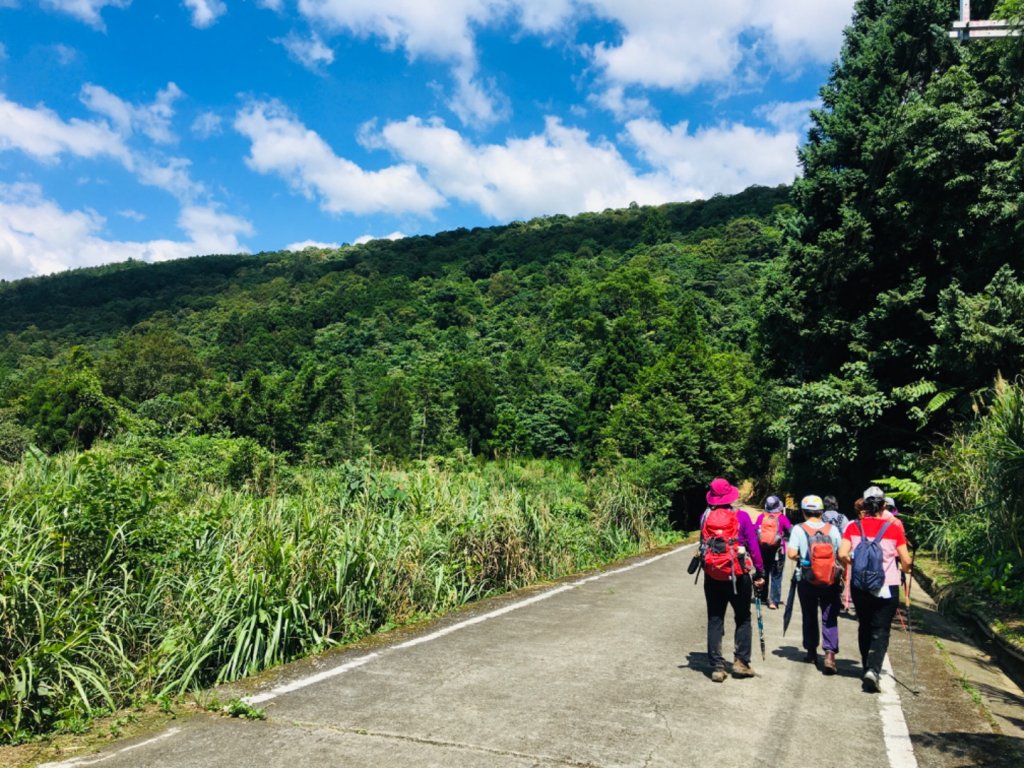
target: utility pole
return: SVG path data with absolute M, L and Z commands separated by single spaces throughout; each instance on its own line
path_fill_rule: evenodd
M 971 19 L 970 0 L 960 0 L 960 17 L 958 21 L 954 21 L 948 36 L 964 42 L 974 39 L 985 38 L 999 38 L 1021 35 L 1021 26 L 1013 25 L 1007 20 L 1001 19 Z

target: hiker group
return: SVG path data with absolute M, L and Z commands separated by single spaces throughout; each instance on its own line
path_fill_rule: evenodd
M 707 507 L 701 519 L 700 545 L 689 572 L 703 571 L 707 616 L 707 643 L 712 682 L 722 682 L 728 677 L 722 648 L 727 608 L 731 605 L 735 619 L 733 677 L 752 677 L 751 656 L 752 645 L 751 602 L 756 606 L 762 656 L 765 651 L 761 602 L 765 598 L 770 611 L 785 605 L 784 632 L 788 628 L 796 596 L 801 606 L 804 661 L 817 665 L 822 650 L 821 670 L 828 676 L 838 672 L 836 659 L 839 652 L 839 615 L 852 602 L 858 625 L 858 642 L 864 691 L 879 691 L 882 664 L 888 649 L 891 623 L 897 613 L 902 574 L 911 572 L 912 562 L 905 531 L 894 502 L 878 486 L 870 486 L 854 504 L 855 517 L 850 520 L 840 512 L 834 496 L 805 495 L 799 505 L 804 521 L 795 524 L 788 518 L 785 503 L 775 495 L 766 499 L 763 512 L 754 521 L 746 511 L 734 507 L 740 491 L 724 478 L 715 478 L 706 493 Z M 782 578 L 786 558 L 796 562 L 787 600 L 782 602 Z

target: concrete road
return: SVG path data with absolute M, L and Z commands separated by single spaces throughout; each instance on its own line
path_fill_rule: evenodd
M 169 730 L 112 747 L 107 752 L 51 764 L 69 768 L 89 765 L 173 768 L 187 766 L 459 766 L 496 768 L 538 766 L 768 766 L 786 768 L 950 766 L 992 764 L 977 761 L 1000 751 L 1020 746 L 1015 736 L 995 733 L 991 720 L 952 675 L 937 646 L 926 636 L 918 637 L 912 686 L 904 669 L 885 677 L 881 694 L 862 693 L 853 619 L 842 619 L 839 675 L 830 678 L 801 660 L 799 606 L 786 637 L 782 637 L 782 610 L 764 611 L 767 658 L 761 661 L 755 620 L 753 665 L 758 677 L 711 683 L 705 653 L 706 622 L 703 592 L 685 572 L 693 545 L 634 560 L 590 576 L 481 603 L 470 610 L 372 646 L 335 653 L 282 668 L 244 689 L 221 691 L 221 698 L 243 692 L 268 713 L 264 721 L 244 721 L 213 715 L 196 716 Z M 929 730 L 911 738 L 903 703 L 909 696 Z M 892 657 L 902 659 L 908 649 L 904 636 L 894 632 Z M 724 652 L 731 659 L 731 628 L 728 624 Z

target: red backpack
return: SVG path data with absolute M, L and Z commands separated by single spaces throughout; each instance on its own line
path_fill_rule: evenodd
M 736 512 L 728 507 L 712 508 L 707 515 L 701 530 L 704 570 L 706 575 L 714 580 L 725 581 L 734 580 L 741 575 L 743 571 L 738 550 L 739 522 Z
M 779 519 L 782 513 L 776 513 L 764 512 L 759 530 L 759 540 L 762 545 L 769 546 L 775 546 L 779 544 L 781 540 L 780 527 Z
M 809 543 L 808 554 L 810 565 L 804 567 L 803 576 L 809 583 L 818 586 L 830 586 L 835 584 L 839 570 L 836 560 L 835 551 L 830 536 L 831 525 L 827 523 L 820 529 L 816 529 L 805 523 L 801 525 L 807 535 Z

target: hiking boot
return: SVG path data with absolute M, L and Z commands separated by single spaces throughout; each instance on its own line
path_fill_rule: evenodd
M 863 677 L 863 689 L 867 692 L 877 692 L 880 690 L 879 681 L 879 674 L 872 670 L 868 670 Z
M 806 662 L 811 663 L 816 665 L 817 659 L 817 654 L 816 650 L 809 650 L 805 653 L 804 660 Z
M 778 608 L 778 604 L 774 602 L 769 602 L 768 607 L 771 610 L 775 610 Z
M 732 668 L 732 672 L 735 677 L 740 678 L 752 677 L 756 675 L 753 670 L 749 665 L 749 664 L 737 658 L 733 663 Z
M 715 668 L 711 674 L 711 678 L 712 682 L 720 683 L 725 681 L 727 677 L 726 671 L 722 668 Z
M 827 675 L 833 675 L 837 673 L 837 669 L 835 657 L 835 653 L 832 651 L 826 651 L 825 654 L 823 666 L 823 672 Z

